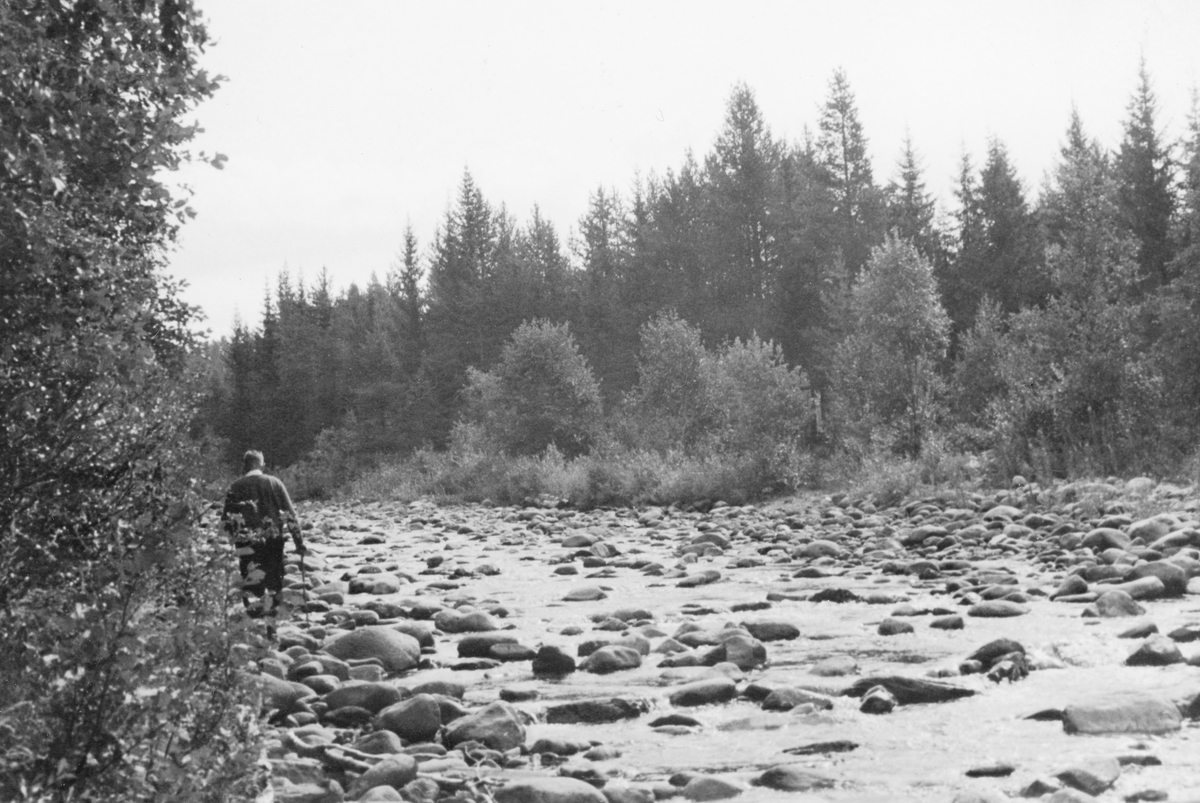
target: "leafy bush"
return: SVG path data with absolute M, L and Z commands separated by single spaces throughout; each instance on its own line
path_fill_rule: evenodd
M 885 433 L 891 449 L 899 453 L 917 455 L 927 434 L 937 422 L 941 383 L 937 372 L 949 344 L 949 320 L 941 305 L 930 263 L 910 244 L 892 233 L 884 244 L 872 250 L 871 258 L 852 288 L 850 305 L 851 333 L 837 348 L 834 381 L 842 430 L 848 435 L 867 441 Z
M 626 439 L 642 448 L 666 450 L 691 447 L 711 431 L 714 424 L 711 379 L 709 375 L 708 355 L 702 343 L 699 329 L 679 318 L 675 311 L 667 311 L 645 324 L 641 329 L 637 384 L 623 402 L 629 430 L 624 434 Z
M 499 363 L 487 373 L 470 368 L 467 381 L 465 419 L 474 424 L 502 451 L 514 455 L 534 455 L 552 446 L 570 456 L 586 451 L 598 432 L 601 416 L 600 388 L 565 324 L 555 325 L 541 320 L 520 325 L 503 349 Z

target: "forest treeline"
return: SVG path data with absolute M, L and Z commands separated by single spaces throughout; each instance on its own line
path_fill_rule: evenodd
M 1177 470 L 1196 444 L 1200 380 L 1200 113 L 1194 108 L 1181 138 L 1169 138 L 1161 128 L 1151 78 L 1143 64 L 1127 107 L 1120 146 L 1110 152 L 1089 136 L 1078 114 L 1065 109 L 1062 145 L 1053 167 L 1035 191 L 1022 182 L 1001 139 L 992 139 L 981 158 L 963 154 L 949 211 L 940 210 L 926 184 L 916 143 L 904 141 L 891 179 L 877 179 L 851 87 L 843 71 L 834 72 L 814 127 L 793 143 L 774 137 L 749 86 L 734 87 L 714 146 L 700 160 L 688 152 L 679 168 L 635 180 L 625 192 L 599 188 L 566 244 L 536 207 L 525 223 L 487 199 L 468 172 L 431 242 L 422 247 L 409 226 L 398 258 L 382 279 L 336 292 L 324 270 L 310 283 L 284 272 L 265 294 L 258 326 L 241 323 L 218 346 L 201 423 L 234 454 L 253 445 L 279 466 L 299 462 L 319 444 L 361 466 L 424 448 L 444 449 L 473 422 L 482 427 L 479 403 L 521 324 L 528 350 L 534 329 L 580 357 L 576 384 L 595 380 L 597 397 L 583 441 L 578 432 L 550 440 L 567 457 L 617 442 L 638 449 L 656 438 L 624 425 L 652 377 L 646 338 L 671 336 L 712 369 L 735 348 L 770 352 L 742 358 L 795 373 L 809 400 L 793 404 L 789 447 L 807 453 L 918 455 L 930 449 L 986 455 L 996 470 L 1053 474 Z M 491 437 L 491 446 L 517 455 L 547 442 L 503 443 Z

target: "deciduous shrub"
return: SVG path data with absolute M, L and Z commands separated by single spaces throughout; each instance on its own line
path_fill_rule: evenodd
M 599 431 L 602 411 L 599 386 L 565 324 L 557 325 L 541 320 L 519 326 L 503 349 L 499 363 L 487 373 L 472 368 L 468 373 L 465 420 L 479 427 L 483 435 L 502 451 L 514 455 L 533 455 L 553 446 L 569 457 L 585 452 Z

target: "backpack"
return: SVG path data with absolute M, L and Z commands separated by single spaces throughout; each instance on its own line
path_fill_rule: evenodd
M 264 524 L 263 518 L 259 512 L 257 502 L 251 499 L 236 502 L 227 512 L 228 526 L 233 533 L 258 531 L 263 528 Z

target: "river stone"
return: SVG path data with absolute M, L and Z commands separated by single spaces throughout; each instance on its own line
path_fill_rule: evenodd
M 598 586 L 584 586 L 572 590 L 562 599 L 565 601 L 592 601 L 601 600 L 607 598 L 606 592 Z
M 755 638 L 763 642 L 767 642 L 779 640 L 790 640 L 798 638 L 800 634 L 799 628 L 789 622 L 771 621 L 743 622 L 742 626 Z
M 382 755 L 398 753 L 403 749 L 403 743 L 398 735 L 389 730 L 378 730 L 364 735 L 354 742 L 353 747 L 361 752 L 377 755 Z
M 316 692 L 303 684 L 285 680 L 266 674 L 258 675 L 257 681 L 263 693 L 263 710 L 276 710 L 285 716 L 297 710 L 297 705 L 304 701 L 317 696 Z
M 491 615 L 482 611 L 473 611 L 465 612 L 455 609 L 445 609 L 434 615 L 434 624 L 441 631 L 447 633 L 479 633 L 490 632 L 499 630 L 499 626 Z
M 1130 595 L 1123 591 L 1115 590 L 1103 591 L 1093 605 L 1097 615 L 1102 618 L 1113 618 L 1145 615 L 1145 610 Z
M 342 684 L 336 689 L 326 694 L 322 699 L 328 706 L 332 710 L 347 706 L 353 706 L 363 708 L 375 714 L 387 707 L 400 701 L 407 695 L 407 691 L 391 684 L 380 682 L 357 681 L 351 680 Z
M 987 618 L 1000 618 L 1020 616 L 1029 613 L 1029 608 L 1013 601 L 1000 599 L 981 602 L 971 606 L 967 612 L 968 616 Z
M 916 630 L 911 623 L 901 621 L 894 618 L 886 618 L 879 624 L 877 632 L 882 636 L 891 636 L 912 633 Z
M 494 796 L 497 803 L 607 803 L 605 796 L 592 785 L 584 781 L 568 777 L 544 777 L 542 778 L 530 778 L 507 784 L 495 792 Z
M 465 636 L 458 642 L 457 649 L 459 657 L 497 657 L 490 654 L 492 646 L 500 644 L 517 644 L 517 638 L 509 633 L 501 632 L 477 632 Z
M 579 666 L 580 670 L 596 674 L 606 674 L 636 668 L 641 665 L 641 655 L 637 650 L 630 647 L 619 645 L 607 645 L 590 654 Z
M 1089 589 L 1087 581 L 1082 576 L 1075 574 L 1066 576 L 1055 591 L 1050 595 L 1049 599 L 1054 600 L 1060 597 L 1077 595 L 1087 593 Z
M 932 619 L 929 625 L 931 628 L 943 630 L 959 630 L 964 629 L 964 621 L 962 617 L 958 615 L 948 615 Z
M 442 724 L 441 710 L 436 698 L 428 694 L 419 694 L 395 704 L 381 711 L 375 719 L 375 729 L 380 730 L 388 730 L 398 735 L 407 742 L 431 741 L 437 734 Z
M 608 803 L 654 803 L 656 796 L 653 790 L 649 788 L 608 783 L 601 791 Z
M 358 798 L 358 803 L 394 803 L 397 801 L 403 802 L 407 800 L 400 792 L 391 786 L 381 785 L 368 790 Z M 410 782 L 406 787 L 414 783 Z
M 417 762 L 413 757 L 402 754 L 394 754 L 373 765 L 355 780 L 349 790 L 350 797 L 356 798 L 368 790 L 380 786 L 389 786 L 399 789 L 417 777 Z
M 1159 695 L 1137 692 L 1119 692 L 1103 695 L 1087 701 L 1070 705 L 1064 709 L 1062 718 L 1064 729 L 1067 733 L 1089 735 L 1119 733 L 1134 733 L 1157 734 L 1173 732 L 1180 730 L 1182 718 L 1178 707 L 1169 699 Z
M 721 573 L 713 569 L 708 569 L 695 574 L 690 575 L 680 580 L 676 585 L 682 588 L 690 588 L 715 583 L 721 579 Z
M 763 699 L 761 706 L 764 710 L 775 711 L 788 711 L 802 704 L 809 704 L 819 709 L 826 710 L 832 709 L 833 703 L 829 698 L 817 693 L 797 688 L 782 688 L 773 690 Z
M 834 784 L 833 780 L 825 776 L 812 772 L 806 768 L 794 765 L 779 765 L 770 768 L 750 782 L 754 785 L 781 791 L 801 792 L 819 789 L 831 788 Z
M 543 645 L 538 651 L 532 662 L 532 671 L 535 676 L 561 676 L 576 671 L 576 661 L 558 646 L 550 645 Z
M 767 652 L 765 646 L 754 637 L 736 634 L 723 640 L 721 644 L 711 652 L 704 662 L 707 666 L 725 662 L 731 663 L 745 672 L 767 662 Z
M 1006 638 L 1001 638 L 992 641 L 978 648 L 968 656 L 967 660 L 975 660 L 980 662 L 983 666 L 988 667 L 997 659 L 1005 655 L 1016 652 L 1025 655 L 1025 648 L 1017 641 Z
M 1165 666 L 1178 663 L 1183 663 L 1184 659 L 1176 643 L 1167 636 L 1159 634 L 1151 637 L 1132 653 L 1125 661 L 1126 666 Z
M 639 717 L 649 711 L 649 703 L 644 700 L 633 700 L 618 698 L 612 698 L 608 700 L 582 700 L 551 706 L 546 711 L 546 721 L 551 724 L 596 723 L 610 723 Z
M 882 686 L 895 696 L 899 704 L 903 705 L 946 702 L 975 695 L 975 691 L 928 679 L 899 676 L 879 676 L 860 679 L 842 692 L 843 696 L 861 697 L 876 686 Z
M 1133 522 L 1129 525 L 1127 532 L 1131 539 L 1141 538 L 1146 543 L 1151 543 L 1171 532 L 1171 522 L 1160 517 L 1156 516 Z
M 672 705 L 684 707 L 696 706 L 714 703 L 723 703 L 732 700 L 737 694 L 736 686 L 732 680 L 723 677 L 705 679 L 692 682 L 679 687 L 669 694 L 669 700 Z
M 1152 575 L 1147 575 L 1134 580 L 1130 580 L 1119 583 L 1098 585 L 1096 590 L 1110 590 L 1121 591 L 1128 594 L 1132 598 L 1136 600 L 1144 600 L 1162 598 L 1165 594 L 1166 588 L 1161 579 Z
M 742 785 L 734 781 L 713 776 L 701 775 L 691 779 L 682 789 L 682 796 L 693 801 L 707 801 L 727 799 L 741 794 L 745 791 Z
M 458 719 L 451 723 L 445 731 L 443 741 L 449 749 L 463 742 L 471 740 L 479 741 L 492 750 L 505 751 L 523 745 L 525 738 L 525 728 L 517 711 L 509 704 L 502 701 L 496 701 L 479 710 Z
M 370 658 L 377 658 L 385 669 L 392 673 L 399 673 L 415 667 L 420 657 L 420 644 L 413 637 L 386 626 L 371 626 L 359 628 L 334 638 L 324 645 L 324 650 L 335 657 L 347 661 Z
M 1114 528 L 1108 528 L 1100 527 L 1092 530 L 1085 535 L 1081 543 L 1082 546 L 1087 547 L 1098 553 L 1110 548 L 1125 550 L 1129 548 L 1131 540 L 1126 534 Z
M 879 685 L 871 687 L 863 696 L 860 706 L 860 712 L 875 715 L 891 713 L 898 703 L 896 696 L 889 691 L 885 686 Z
M 1183 568 L 1176 564 L 1168 561 L 1159 560 L 1137 566 L 1132 569 L 1126 577 L 1126 581 L 1149 577 L 1155 577 L 1161 581 L 1164 589 L 1162 595 L 1168 597 L 1177 597 L 1182 596 L 1186 593 L 1188 578 L 1187 574 Z
M 1056 774 L 1055 778 L 1072 788 L 1093 796 L 1097 796 L 1113 786 L 1120 775 L 1121 769 L 1119 762 L 1114 758 L 1096 759 L 1071 767 Z

